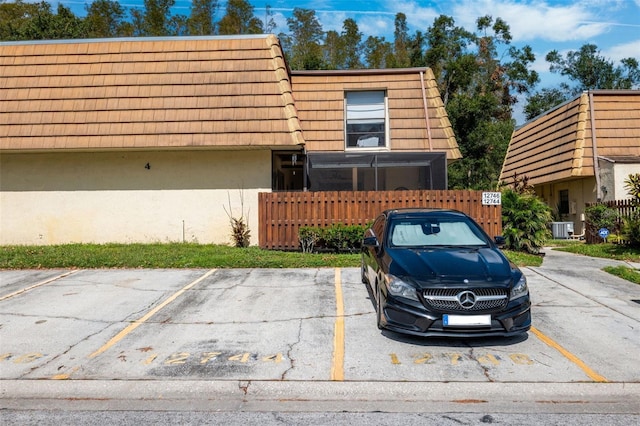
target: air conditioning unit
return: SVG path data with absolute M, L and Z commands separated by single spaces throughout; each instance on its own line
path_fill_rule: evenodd
M 552 222 L 551 225 L 552 231 L 552 235 L 554 239 L 569 239 L 574 232 L 574 227 L 573 222 Z

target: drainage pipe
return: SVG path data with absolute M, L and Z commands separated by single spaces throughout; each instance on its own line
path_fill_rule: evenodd
M 594 171 L 596 182 L 596 186 L 597 202 L 602 201 L 602 193 L 600 177 L 600 171 L 599 167 L 598 158 L 597 142 L 594 109 L 593 92 L 589 90 L 589 105 L 590 113 L 591 135 L 592 143 L 593 159 L 593 163 Z
M 424 79 L 424 73 L 422 70 L 420 73 L 421 86 L 423 102 L 427 132 L 428 139 L 429 151 L 433 151 L 432 142 L 432 138 L 430 124 L 428 109 L 426 94 Z

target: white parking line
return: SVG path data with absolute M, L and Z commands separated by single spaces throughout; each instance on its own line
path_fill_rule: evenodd
M 22 289 L 1 297 L 0 296 L 0 301 L 2 301 L 16 296 L 36 288 L 47 284 L 57 280 L 71 275 L 83 271 L 81 270 L 73 270 L 68 272 L 67 272 L 52 278 L 46 280 L 28 287 Z

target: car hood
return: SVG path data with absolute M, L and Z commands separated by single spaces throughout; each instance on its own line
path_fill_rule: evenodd
M 390 252 L 391 262 L 389 266 L 389 273 L 401 277 L 412 277 L 417 284 L 425 285 L 436 282 L 442 283 L 461 284 L 481 283 L 494 285 L 503 285 L 507 286 L 510 284 L 512 267 L 509 261 L 495 249 L 487 247 L 488 248 L 455 248 L 403 249 Z

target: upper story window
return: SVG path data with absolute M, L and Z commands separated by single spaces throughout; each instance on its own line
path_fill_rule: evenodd
M 363 91 L 347 92 L 345 96 L 346 110 L 346 148 L 383 148 L 387 147 L 387 111 L 386 92 L 381 90 L 379 91 Z

